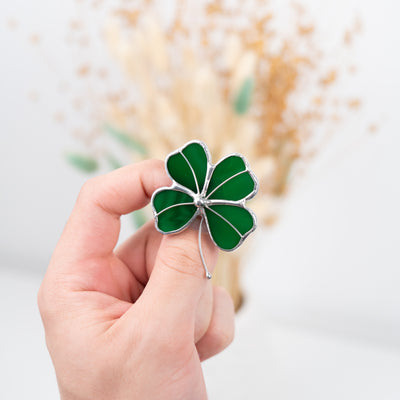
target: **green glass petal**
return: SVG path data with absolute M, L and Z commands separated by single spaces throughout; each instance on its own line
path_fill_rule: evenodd
M 208 157 L 202 145 L 196 142 L 192 142 L 180 151 L 170 156 L 167 162 L 167 168 L 170 175 L 176 182 L 188 188 L 196 193 L 201 191 L 204 185 L 207 171 Z
M 207 191 L 207 198 L 212 199 L 218 199 L 238 201 L 244 198 L 254 191 L 256 185 L 252 176 L 248 170 L 246 170 L 246 165 L 242 157 L 233 155 L 224 159 L 219 163 L 216 166 L 213 172 Z
M 193 203 L 193 198 L 189 195 L 179 190 L 166 188 L 166 189 L 158 191 L 155 195 L 153 199 L 153 205 L 157 213 L 172 205 L 184 203 Z
M 194 206 L 192 197 L 180 191 L 172 189 L 167 189 L 157 192 L 153 199 L 153 206 L 157 214 L 156 215 L 157 226 L 162 232 L 167 233 L 174 232 L 184 228 L 190 221 L 198 208 Z
M 247 234 L 253 229 L 255 222 L 251 213 L 245 208 L 239 206 L 229 205 L 212 205 L 205 208 L 206 215 L 211 236 L 218 247 L 224 250 L 233 250 Z

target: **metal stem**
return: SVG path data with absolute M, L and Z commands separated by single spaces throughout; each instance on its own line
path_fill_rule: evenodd
M 205 262 L 201 244 L 202 225 L 203 225 L 204 216 L 202 214 L 199 229 L 198 241 L 200 254 L 201 259 L 205 270 L 207 280 L 212 278 L 212 275 L 208 270 Z

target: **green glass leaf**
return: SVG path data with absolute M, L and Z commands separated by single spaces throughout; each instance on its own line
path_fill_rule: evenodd
M 147 155 L 148 151 L 141 143 L 133 138 L 129 133 L 123 132 L 108 124 L 104 124 L 104 129 L 109 135 L 121 144 L 128 148 L 128 149 L 133 150 L 143 155 Z
M 169 156 L 167 163 L 167 169 L 172 179 L 181 185 L 189 189 L 195 193 L 200 193 L 203 188 L 207 172 L 208 156 L 204 147 L 198 142 L 190 142 L 188 145 Z
M 251 173 L 249 171 L 243 158 L 237 155 L 231 155 L 218 163 L 213 171 L 207 191 L 206 197 L 209 199 L 221 199 L 225 200 L 238 201 L 250 196 L 256 190 L 256 184 Z
M 237 95 L 234 100 L 233 106 L 235 111 L 238 115 L 242 115 L 246 113 L 250 106 L 253 92 L 254 84 L 254 78 L 247 78 L 243 83 L 239 90 Z
M 217 246 L 224 250 L 229 251 L 234 250 L 246 238 L 248 234 L 254 230 L 255 224 L 255 217 L 245 208 L 238 205 L 209 205 L 205 209 L 209 230 L 212 237 Z
M 96 159 L 90 156 L 89 156 L 82 154 L 73 152 L 69 152 L 65 154 L 65 157 L 69 164 L 70 164 L 80 171 L 86 172 L 88 173 L 96 171 L 98 168 L 98 163 Z
M 170 189 L 164 189 L 155 193 L 153 200 L 153 205 L 155 212 L 156 224 L 159 230 L 165 233 L 177 232 L 185 228 L 193 219 L 198 209 L 194 204 L 193 199 L 191 196 L 178 190 Z

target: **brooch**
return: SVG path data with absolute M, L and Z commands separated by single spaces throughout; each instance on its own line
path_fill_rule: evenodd
M 165 162 L 167 172 L 173 181 L 172 186 L 159 188 L 152 195 L 151 203 L 155 220 L 156 229 L 163 234 L 171 234 L 180 232 L 189 226 L 197 217 L 201 218 L 198 238 L 200 255 L 208 280 L 212 277 L 206 266 L 201 245 L 202 226 L 204 222 L 214 244 L 222 250 L 227 251 L 232 251 L 238 248 L 249 234 L 255 230 L 257 225 L 255 214 L 245 206 L 245 201 L 250 199 L 256 195 L 259 186 L 257 178 L 251 170 L 247 161 L 241 154 L 234 153 L 222 158 L 217 164 L 212 164 L 209 150 L 203 142 L 194 140 L 168 155 Z

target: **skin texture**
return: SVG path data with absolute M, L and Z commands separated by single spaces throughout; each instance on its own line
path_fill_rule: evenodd
M 153 400 L 206 399 L 207 395 L 201 367 L 202 361 L 220 352 L 232 341 L 234 332 L 234 310 L 230 297 L 222 288 L 214 287 L 205 277 L 199 253 L 196 230 L 190 228 L 176 235 L 163 235 L 155 230 L 153 220 L 146 224 L 120 247 L 115 249 L 120 229 L 120 216 L 141 208 L 148 203 L 154 190 L 171 184 L 161 160 L 151 160 L 125 167 L 105 175 L 91 179 L 83 186 L 71 215 L 54 252 L 38 294 L 38 303 L 46 335 L 46 341 L 55 369 L 62 400 L 140 399 Z M 206 233 L 202 239 L 204 253 L 210 271 L 214 267 L 217 257 L 217 250 Z

